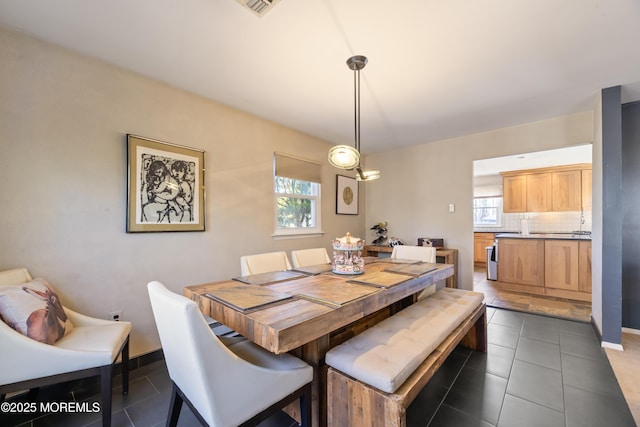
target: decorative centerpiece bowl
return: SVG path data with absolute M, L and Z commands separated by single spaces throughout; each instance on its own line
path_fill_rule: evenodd
M 332 242 L 333 252 L 332 271 L 337 274 L 352 275 L 365 273 L 364 260 L 362 256 L 362 252 L 364 245 L 364 240 L 356 237 L 352 237 L 348 231 L 344 237 L 334 239 Z

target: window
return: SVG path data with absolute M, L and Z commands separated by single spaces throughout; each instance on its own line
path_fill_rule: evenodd
M 473 200 L 474 222 L 474 226 L 501 226 L 502 197 L 475 197 Z
M 274 236 L 321 234 L 321 200 L 320 165 L 312 162 L 291 157 L 276 153 L 275 157 L 274 180 L 275 222 L 276 222 Z

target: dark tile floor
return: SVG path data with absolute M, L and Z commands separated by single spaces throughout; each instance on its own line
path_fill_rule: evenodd
M 515 427 L 564 426 L 570 427 L 603 426 L 636 426 L 614 374 L 590 324 L 525 313 L 489 308 L 488 350 L 486 354 L 459 348 L 452 354 L 410 407 L 407 416 L 408 426 L 415 427 L 511 426 Z
M 409 427 L 436 426 L 512 426 L 516 427 L 565 426 L 569 427 L 604 426 L 618 427 L 636 426 L 604 352 L 600 347 L 590 324 L 558 319 L 531 314 L 490 308 L 488 312 L 488 352 L 484 354 L 458 347 L 408 409 L 407 419 Z M 162 360 L 132 371 L 129 396 L 122 396 L 116 379 L 113 397 L 113 426 L 164 426 L 170 396 L 170 382 Z M 0 415 L 0 426 L 100 426 L 100 414 L 46 414 L 35 417 Z M 96 381 L 77 381 L 63 385 L 41 389 L 40 399 L 47 401 L 96 400 L 98 391 Z M 261 427 L 291 427 L 296 423 L 283 413 L 262 423 Z M 198 422 L 185 405 L 179 421 L 179 426 L 198 426 Z

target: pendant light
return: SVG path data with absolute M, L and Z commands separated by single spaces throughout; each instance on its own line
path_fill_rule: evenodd
M 330 149 L 328 159 L 331 165 L 337 168 L 349 170 L 355 169 L 357 173 L 356 178 L 359 181 L 368 181 L 380 178 L 380 171 L 363 171 L 360 166 L 360 70 L 364 68 L 368 61 L 366 57 L 361 55 L 357 55 L 349 58 L 346 62 L 348 67 L 354 71 L 354 116 L 355 146 L 339 145 L 335 146 Z

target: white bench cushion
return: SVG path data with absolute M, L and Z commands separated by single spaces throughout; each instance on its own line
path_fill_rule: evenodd
M 352 377 L 388 393 L 393 393 L 452 331 L 482 303 L 484 297 L 482 293 L 448 288 L 444 288 L 430 296 L 421 300 L 329 351 L 326 355 L 326 363 L 338 370 Z

